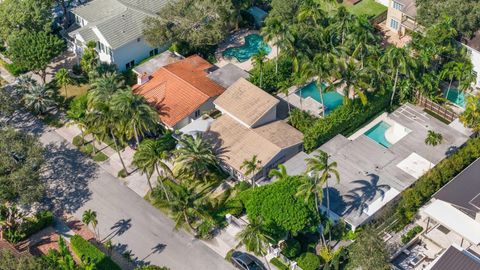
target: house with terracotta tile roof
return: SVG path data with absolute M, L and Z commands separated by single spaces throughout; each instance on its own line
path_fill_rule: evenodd
M 215 144 L 220 153 L 222 167 L 237 179 L 246 180 L 250 178 L 257 180 L 267 177 L 269 171 L 275 168 L 302 150 L 303 134 L 285 122 L 277 119 L 277 106 L 280 101 L 243 78 L 240 78 L 214 101 L 216 109 L 222 112 L 221 116 L 213 121 L 204 136 Z M 251 160 L 253 156 L 257 156 L 261 169 L 253 176 L 245 175 L 241 167 L 244 160 Z
M 214 109 L 213 100 L 224 92 L 224 88 L 207 77 L 209 68 L 210 69 L 215 67 L 204 59 L 197 55 L 194 55 L 161 67 L 152 74 L 145 78 L 138 80 L 142 84 L 138 84 L 133 87 L 134 93 L 144 96 L 147 100 L 159 113 L 160 120 L 168 129 L 179 129 L 183 127 L 199 117 L 205 112 Z

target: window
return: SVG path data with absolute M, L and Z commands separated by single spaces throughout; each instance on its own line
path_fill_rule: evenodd
M 150 51 L 149 53 L 150 57 L 157 55 L 159 51 L 158 51 L 157 47 L 156 49 Z
M 126 64 L 126 69 L 128 70 L 133 68 L 134 66 L 134 62 L 135 64 L 134 60 L 131 61 Z
M 137 38 L 137 42 L 140 42 L 141 40 L 141 38 Z
M 397 2 L 393 1 L 393 8 L 398 10 L 402 10 L 403 9 L 403 5 Z
M 398 30 L 399 24 L 399 22 L 397 20 L 393 19 L 391 19 L 390 26 L 392 28 L 396 30 Z
M 196 110 L 198 111 L 195 111 L 195 116 L 193 117 L 198 118 L 200 115 L 200 110 Z

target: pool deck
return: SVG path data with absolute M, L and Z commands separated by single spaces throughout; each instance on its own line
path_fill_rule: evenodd
M 340 177 L 340 183 L 330 183 L 330 194 L 331 208 L 335 214 L 343 218 L 354 227 L 360 226 L 370 220 L 381 207 L 396 197 L 398 193 L 404 190 L 418 180 L 412 174 L 400 168 L 401 164 L 409 164 L 414 170 L 420 168 L 422 164 L 417 167 L 415 162 L 422 163 L 418 159 L 411 163 L 413 154 L 422 158 L 432 164 L 436 164 L 468 140 L 468 136 L 445 124 L 425 113 L 421 108 L 411 104 L 405 104 L 393 113 L 381 115 L 349 138 L 338 135 L 323 145 L 319 149 L 331 155 L 331 161 L 336 161 Z M 394 121 L 412 131 L 390 147 L 386 148 L 364 135 L 363 133 L 374 125 L 383 120 Z M 287 168 L 287 172 L 291 175 L 301 174 L 306 168 L 305 156 L 311 157 L 315 153 L 307 154 L 302 152 L 284 164 Z M 435 147 L 426 145 L 424 141 L 427 135 L 428 130 L 435 130 L 443 135 L 443 142 Z M 384 198 L 381 191 L 385 192 Z
M 230 59 L 223 57 L 223 52 L 227 49 L 231 47 L 235 47 L 242 46 L 245 42 L 245 37 L 251 34 L 260 34 L 260 32 L 256 30 L 242 29 L 231 34 L 227 39 L 220 43 L 215 54 L 217 61 L 216 66 L 221 67 L 231 63 L 237 66 L 246 71 L 250 71 L 253 67 L 253 63 L 251 59 L 243 62 L 239 62 L 235 59 Z M 277 47 L 272 42 L 268 42 L 268 44 L 271 48 L 271 52 L 267 55 L 267 59 L 274 59 L 277 55 Z

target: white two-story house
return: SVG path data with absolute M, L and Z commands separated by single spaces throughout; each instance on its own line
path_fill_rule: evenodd
M 160 49 L 149 46 L 145 41 L 143 34 L 143 22 L 147 17 L 156 15 L 170 0 L 93 0 L 77 7 L 71 11 L 75 26 L 68 34 L 71 39 L 70 46 L 72 51 L 80 58 L 87 43 L 93 40 L 97 44 L 96 49 L 98 53 L 100 61 L 111 64 L 115 64 L 120 71 L 130 69 L 144 59 L 159 53 Z

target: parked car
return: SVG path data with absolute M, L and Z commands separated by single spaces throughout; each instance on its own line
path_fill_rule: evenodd
M 237 252 L 235 252 L 232 256 L 231 261 L 234 266 L 239 269 L 244 270 L 265 270 L 265 269 L 257 260 L 254 256 L 247 253 Z

